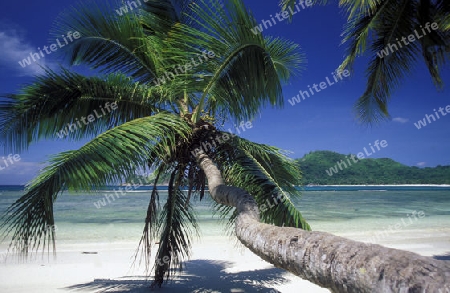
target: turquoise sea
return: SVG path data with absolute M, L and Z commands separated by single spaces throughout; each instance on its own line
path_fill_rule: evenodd
M 419 252 L 421 248 L 416 239 L 436 238 L 436 244 L 441 251 L 450 252 L 450 187 L 361 186 L 325 186 L 303 187 L 302 197 L 294 202 L 314 230 L 325 231 L 362 241 L 398 245 L 411 242 L 417 244 Z M 141 187 L 131 191 L 110 202 L 105 199 L 105 195 L 120 187 L 110 187 L 96 193 L 72 193 L 64 192 L 55 203 L 55 213 L 58 242 L 66 244 L 87 243 L 112 243 L 131 242 L 138 243 L 142 230 L 150 195 L 149 187 Z M 218 217 L 213 215 L 212 200 L 206 196 L 203 200 L 194 200 L 195 211 L 201 228 L 201 237 L 218 236 L 226 236 L 225 225 Z M 0 213 L 4 213 L 8 206 L 23 194 L 23 186 L 0 186 Z M 161 204 L 168 192 L 161 189 Z M 429 243 L 422 248 L 433 250 Z M 105 206 L 98 204 L 104 199 Z

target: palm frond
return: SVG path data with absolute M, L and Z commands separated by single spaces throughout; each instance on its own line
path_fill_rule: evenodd
M 210 109 L 216 116 L 230 116 L 237 121 L 250 119 L 257 114 L 260 108 L 267 104 L 280 107 L 283 103 L 280 76 L 283 80 L 292 73 L 293 67 L 301 63 L 302 57 L 297 46 L 279 39 L 265 39 L 259 34 L 253 34 L 251 30 L 256 25 L 256 21 L 240 0 L 228 0 L 225 7 L 219 0 L 207 1 L 198 1 L 192 5 L 191 20 L 197 28 L 183 27 L 182 31 L 184 37 L 188 36 L 187 41 L 208 48 L 216 54 L 217 58 L 206 63 L 209 77 L 205 80 L 198 106 L 194 115 L 194 122 L 199 116 L 201 110 Z M 291 62 L 291 67 L 287 62 Z M 247 107 L 242 107 L 243 103 Z
M 261 219 L 266 222 L 280 226 L 290 226 L 310 230 L 310 226 L 295 207 L 290 197 L 300 197 L 300 192 L 295 188 L 300 185 L 301 173 L 294 161 L 287 158 L 284 152 L 275 147 L 254 143 L 238 137 L 234 137 L 217 146 L 217 154 L 212 155 L 223 170 L 223 175 L 228 184 L 239 187 L 244 189 L 254 196 L 260 208 L 261 215 Z M 216 207 L 222 215 L 228 215 L 232 209 L 220 206 Z M 234 221 L 234 215 L 232 215 L 229 221 Z
M 349 42 L 346 57 L 340 66 L 340 70 L 349 69 L 347 70 L 352 70 L 353 64 L 356 58 L 363 55 L 366 51 L 367 47 L 367 43 L 372 35 L 373 34 L 373 30 L 380 18 L 383 14 L 385 10 L 389 8 L 386 1 L 380 5 L 376 11 L 372 14 L 364 15 L 357 17 L 353 17 L 348 19 L 348 21 L 345 25 L 343 34 L 343 44 Z
M 386 2 L 390 2 L 387 0 L 340 0 L 339 2 L 340 6 L 344 7 L 347 11 L 349 18 L 352 18 L 356 16 L 367 15 L 371 15 L 376 13 L 378 7 L 382 4 Z
M 144 262 L 146 271 L 149 272 L 149 267 L 152 248 L 152 241 L 156 240 L 157 234 L 158 214 L 160 210 L 158 186 L 159 180 L 164 171 L 163 165 L 155 171 L 156 177 L 154 181 L 151 195 L 146 215 L 144 228 L 137 250 L 136 249 L 133 265 L 135 264 L 140 255 L 139 265 L 143 260 Z
M 113 74 L 103 77 L 86 77 L 62 68 L 60 73 L 48 70 L 44 76 L 37 77 L 35 82 L 23 88 L 21 93 L 8 96 L 6 100 L 0 101 L 0 136 L 5 143 L 6 148 L 16 151 L 27 149 L 30 144 L 42 139 L 68 138 L 74 140 L 90 137 L 95 137 L 106 130 L 131 120 L 151 115 L 165 108 L 165 102 L 172 99 L 171 94 L 165 87 L 148 88 L 121 74 Z
M 123 124 L 108 131 L 89 142 L 78 150 L 65 152 L 53 157 L 48 166 L 26 187 L 25 194 L 12 204 L 1 218 L 2 222 L 0 227 L 5 237 L 13 232 L 10 248 L 14 247 L 23 255 L 28 254 L 28 248 L 39 249 L 42 237 L 54 237 L 54 231 L 46 232 L 46 227 L 54 225 L 53 205 L 59 193 L 66 188 L 77 191 L 88 190 L 116 182 L 133 174 L 138 169 L 147 166 L 149 154 L 156 153 L 161 158 L 166 155 L 166 147 L 175 144 L 190 134 L 190 127 L 177 116 L 165 113 L 161 113 L 153 116 L 137 119 Z M 50 243 L 43 241 L 43 248 Z M 29 239 L 33 239 L 31 245 Z
M 400 40 L 406 36 L 410 35 L 415 29 L 415 22 L 411 20 L 412 15 L 416 15 L 416 6 L 410 1 L 405 0 L 397 2 L 389 2 L 389 6 L 382 6 L 383 12 L 376 20 L 375 35 L 371 47 L 371 51 L 375 55 L 370 62 L 367 70 L 368 80 L 366 91 L 358 100 L 355 106 L 355 112 L 358 119 L 364 123 L 371 124 L 389 117 L 387 106 L 392 90 L 398 86 L 402 78 L 412 69 L 412 65 L 415 61 L 419 52 L 417 43 L 411 43 L 407 46 L 403 46 Z
M 159 17 L 159 19 L 164 19 L 169 21 L 173 23 L 173 24 L 178 23 L 185 23 L 186 19 L 185 11 L 187 11 L 189 6 L 195 0 L 147 0 L 144 4 L 144 10 L 150 13 Z
M 172 274 L 172 268 L 177 267 L 182 270 L 182 259 L 188 258 L 190 254 L 191 240 L 192 235 L 198 234 L 198 226 L 186 193 L 181 190 L 181 185 L 183 181 L 184 173 L 184 166 L 179 164 L 172 173 L 169 184 L 167 201 L 163 208 L 159 218 L 159 227 L 160 239 L 158 251 L 156 255 L 155 270 L 155 279 L 152 286 L 156 286 L 161 287 L 164 281 L 169 279 Z
M 298 0 L 280 0 L 279 5 L 281 7 L 283 11 L 287 11 L 289 8 L 292 12 L 295 8 L 295 6 Z M 309 2 L 313 5 L 325 5 L 333 1 L 327 0 L 309 0 Z M 292 20 L 293 15 L 291 12 L 289 15 L 289 20 Z M 306 4 L 309 5 L 309 4 L 310 3 Z M 337 0 L 335 1 L 338 2 Z
M 440 14 L 446 10 L 450 10 L 450 4 L 447 8 L 434 5 L 433 1 L 429 0 L 422 0 L 418 5 L 418 11 L 417 15 L 419 24 L 415 30 L 420 32 L 423 28 L 423 25 L 430 24 L 434 25 L 434 22 L 438 29 L 430 29 L 430 31 L 425 30 L 425 32 L 420 40 L 422 54 L 426 65 L 434 83 L 438 89 L 442 89 L 444 85 L 440 71 L 445 64 L 446 58 L 450 58 L 450 32 L 445 32 L 445 24 L 443 24 L 440 18 L 444 18 Z M 450 11 L 446 11 L 447 15 Z M 441 29 L 439 23 L 442 27 Z
M 349 21 L 345 28 L 343 41 L 350 43 L 347 56 L 339 69 L 351 69 L 355 58 L 369 50 L 372 55 L 367 71 L 368 81 L 366 91 L 358 100 L 355 106 L 355 112 L 358 119 L 364 123 L 374 123 L 390 117 L 387 106 L 393 90 L 397 88 L 400 82 L 411 70 L 421 53 L 427 67 L 434 82 L 438 89 L 443 88 L 443 82 L 440 71 L 449 57 L 450 38 L 449 33 L 445 31 L 445 18 L 450 8 L 441 1 L 361 1 L 340 0 L 340 4 L 348 9 Z M 438 24 L 438 28 L 424 32 L 424 26 L 429 25 L 435 22 Z M 408 41 L 410 36 L 414 37 L 415 41 Z
M 80 38 L 58 50 L 69 57 L 70 64 L 85 64 L 106 73 L 120 72 L 140 81 L 149 82 L 155 78 L 159 54 L 148 54 L 149 51 L 159 52 L 162 45 L 160 38 L 147 38 L 143 27 L 141 23 L 139 14 L 127 13 L 121 15 L 117 12 L 124 3 L 119 1 L 101 3 L 92 0 L 79 4 L 61 13 L 56 22 L 52 34 L 57 38 L 73 30 L 80 34 Z M 153 25 L 161 24 L 167 20 L 161 19 Z
M 441 27 L 443 31 L 447 31 L 446 32 L 450 31 L 450 14 L 446 14 L 448 15 L 442 16 L 439 19 L 439 27 Z
M 293 160 L 288 158 L 285 152 L 275 147 L 253 143 L 247 140 L 240 140 L 240 149 L 244 151 L 244 155 L 251 160 L 255 167 L 264 176 L 260 176 L 261 187 L 259 192 L 256 192 L 258 201 L 260 200 L 263 221 L 279 226 L 286 226 L 295 227 L 307 230 L 311 230 L 309 225 L 291 201 L 291 197 L 299 197 L 300 193 L 297 188 L 301 183 L 301 172 Z M 272 192 L 264 188 L 266 185 Z
M 300 50 L 299 45 L 280 38 L 265 37 L 265 42 L 270 56 L 277 72 L 279 80 L 283 82 L 287 82 L 294 75 L 298 75 L 305 68 L 306 58 L 304 54 Z

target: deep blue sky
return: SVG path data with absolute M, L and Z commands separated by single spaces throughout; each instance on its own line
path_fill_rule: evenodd
M 340 45 L 342 28 L 346 18 L 336 6 L 316 6 L 302 10 L 294 15 L 292 23 L 282 22 L 264 31 L 265 35 L 279 36 L 300 44 L 307 58 L 306 68 L 301 76 L 293 78 L 290 83 L 284 87 L 285 105 L 283 109 L 266 109 L 262 111 L 261 116 L 253 121 L 253 127 L 243 133 L 244 137 L 259 142 L 277 146 L 292 152 L 292 157 L 298 158 L 311 151 L 318 150 L 330 150 L 346 154 L 360 152 L 376 140 L 386 140 L 389 146 L 369 156 L 373 158 L 387 157 L 411 166 L 425 166 L 450 165 L 450 116 L 443 117 L 419 130 L 413 124 L 428 114 L 432 114 L 434 109 L 450 105 L 450 96 L 449 92 L 450 72 L 447 68 L 444 74 L 446 89 L 442 92 L 437 92 L 422 62 L 418 62 L 412 73 L 406 78 L 399 89 L 394 92 L 389 108 L 393 120 L 371 128 L 359 125 L 355 120 L 352 111 L 353 104 L 364 91 L 366 82 L 365 73 L 365 59 L 358 59 L 352 76 L 340 83 L 333 85 L 292 107 L 288 101 L 300 90 L 304 91 L 314 84 L 325 81 L 344 59 L 345 45 Z M 0 12 L 0 93 L 16 93 L 21 85 L 32 80 L 31 76 L 40 70 L 35 66 L 29 66 L 23 69 L 17 63 L 38 48 L 52 43 L 48 33 L 58 13 L 76 2 L 72 0 L 58 1 L 43 0 L 36 2 L 18 2 L 8 1 L 2 4 Z M 0 184 L 24 184 L 37 174 L 39 163 L 45 162 L 49 155 L 63 151 L 78 148 L 85 142 L 72 142 L 61 140 L 45 141 L 31 146 L 29 151 L 21 153 L 21 161 L 5 169 L 0 171 Z M 270 15 L 279 12 L 278 1 L 244 0 L 253 12 L 257 20 L 269 19 Z M 55 66 L 58 62 L 53 55 L 46 55 L 43 65 Z M 2 156 L 8 155 L 0 151 L 0 167 L 4 167 Z

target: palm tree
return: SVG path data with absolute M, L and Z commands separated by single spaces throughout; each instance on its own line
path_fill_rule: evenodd
M 383 0 L 358 1 L 352 0 L 339 0 L 339 4 L 348 14 L 348 20 L 343 33 L 343 42 L 349 44 L 346 57 L 340 67 L 341 70 L 347 69 L 351 70 L 356 57 L 364 55 L 368 52 L 371 56 L 366 72 L 367 76 L 367 86 L 365 92 L 356 102 L 355 109 L 357 118 L 364 123 L 372 123 L 389 118 L 388 105 L 391 94 L 400 84 L 401 80 L 414 68 L 414 63 L 423 58 L 432 79 L 438 90 L 442 89 L 444 85 L 441 75 L 445 62 L 450 60 L 450 2 L 446 0 L 401 0 L 397 1 Z M 280 5 L 285 9 L 294 5 L 296 1 L 292 0 L 282 0 Z M 325 0 L 314 0 L 318 4 L 323 4 L 331 1 Z
M 155 258 L 167 261 L 155 267 L 155 285 L 160 285 L 171 273 L 170 268 L 180 264 L 180 256 L 188 256 L 190 243 L 189 231 L 197 229 L 189 202 L 191 194 L 198 193 L 202 197 L 208 182 L 208 191 L 225 214 L 235 207 L 230 218 L 235 224 L 235 233 L 240 241 L 259 256 L 275 265 L 336 292 L 394 292 L 400 290 L 435 292 L 449 281 L 447 264 L 411 253 L 353 241 L 320 232 L 310 232 L 308 225 L 291 203 L 290 196 L 298 194 L 292 184 L 298 184 L 299 172 L 293 163 L 277 148 L 253 143 L 220 130 L 223 117 L 229 116 L 236 121 L 251 119 L 265 103 L 280 105 L 282 101 L 280 81 L 286 81 L 299 64 L 300 56 L 295 45 L 278 39 L 265 38 L 250 31 L 257 24 L 239 0 L 228 0 L 226 8 L 217 1 L 200 1 L 174 6 L 171 1 L 150 2 L 140 14 L 121 17 L 101 13 L 102 9 L 93 6 L 63 15 L 57 35 L 70 30 L 78 30 L 84 38 L 67 49 L 72 64 L 84 63 L 108 75 L 102 79 L 85 77 L 65 69 L 60 73 L 49 72 L 3 105 L 0 118 L 2 133 L 9 149 L 20 150 L 41 138 L 50 138 L 63 126 L 101 106 L 107 101 L 118 102 L 118 113 L 81 132 L 69 133 L 69 138 L 96 137 L 79 150 L 62 153 L 54 157 L 47 168 L 27 186 L 25 194 L 7 210 L 2 227 L 13 234 L 12 245 L 24 255 L 32 248 L 48 245 L 54 238 L 54 231 L 45 228 L 54 224 L 53 204 L 63 189 L 87 190 L 117 181 L 148 165 L 156 171 L 155 187 L 161 175 L 169 174 L 169 194 L 163 210 L 158 208 L 158 194 L 156 188 L 152 192 L 140 246 L 148 265 L 152 240 L 159 237 L 161 243 Z M 199 65 L 194 73 L 184 73 L 176 76 L 168 83 L 156 86 L 154 79 L 205 49 L 212 51 L 219 57 Z M 277 203 L 274 208 L 266 209 L 266 201 Z M 201 149 L 205 141 L 213 145 L 207 150 Z M 189 186 L 186 195 L 180 191 L 180 186 Z
M 301 175 L 293 160 L 278 148 L 251 142 L 222 130 L 225 119 L 237 122 L 252 119 L 265 104 L 281 105 L 283 101 L 281 86 L 300 67 L 302 58 L 297 45 L 281 39 L 256 36 L 249 30 L 255 22 L 240 0 L 227 1 L 225 7 L 217 0 L 205 2 L 178 1 L 176 6 L 170 1 L 147 1 L 140 12 L 120 15 L 114 12 L 121 4 L 111 6 L 89 3 L 72 9 L 62 14 L 53 33 L 57 37 L 70 31 L 80 33 L 80 39 L 64 49 L 71 65 L 84 64 L 99 72 L 100 77 L 87 77 L 63 67 L 57 72 L 47 69 L 45 75 L 37 77 L 35 82 L 23 88 L 20 93 L 10 95 L 0 105 L 0 130 L 7 151 L 21 152 L 40 139 L 54 139 L 57 132 L 66 127 L 66 138 L 75 141 L 85 138 L 93 139 L 79 149 L 55 155 L 44 170 L 26 187 L 25 194 L 7 210 L 0 227 L 8 234 L 12 234 L 11 248 L 23 255 L 51 246 L 55 249 L 55 230 L 46 228 L 54 225 L 53 205 L 63 190 L 92 190 L 108 184 L 120 182 L 142 169 L 154 170 L 155 176 L 143 232 L 136 258 L 142 257 L 149 270 L 152 242 L 159 241 L 159 247 L 155 255 L 154 284 L 160 286 L 189 255 L 192 237 L 196 235 L 198 228 L 191 201 L 195 194 L 202 198 L 208 188 L 206 174 L 195 159 L 202 153 L 219 165 L 227 184 L 243 188 L 252 193 L 259 206 L 275 201 L 277 206 L 261 211 L 261 219 L 268 224 L 311 229 L 289 198 L 300 194 L 294 187 L 300 184 Z M 167 200 L 160 207 L 157 186 L 165 178 L 169 179 Z M 234 222 L 238 211 L 220 204 L 216 208 Z M 105 116 L 90 124 L 86 123 L 95 109 Z

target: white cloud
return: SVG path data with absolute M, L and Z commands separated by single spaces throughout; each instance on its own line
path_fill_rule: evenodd
M 14 74 L 21 76 L 31 76 L 43 73 L 41 66 L 48 67 L 55 67 L 55 65 L 44 52 L 44 56 L 35 62 L 30 58 L 31 64 L 23 67 L 18 62 L 30 57 L 30 53 L 38 53 L 38 48 L 42 48 L 46 43 L 44 40 L 42 44 L 33 45 L 26 41 L 23 33 L 17 28 L 3 28 L 0 32 L 0 64 Z
M 426 165 L 426 162 L 420 162 L 416 164 L 418 167 L 422 167 Z
M 2 176 L 5 175 L 20 175 L 37 174 L 38 171 L 43 168 L 44 165 L 40 163 L 36 162 L 17 161 L 17 162 L 12 159 L 10 160 L 9 161 L 7 157 L 1 157 L 0 162 L 0 173 Z M 13 163 L 10 162 L 12 161 Z
M 393 118 L 392 121 L 395 122 L 401 123 L 403 124 L 408 122 L 410 120 L 406 118 L 396 117 L 397 118 Z
M 12 165 L 6 156 L 0 156 L 0 167 L 4 169 L 0 169 L 0 185 L 23 185 L 30 181 L 33 178 L 37 176 L 39 172 L 45 165 L 41 163 L 35 162 L 27 162 L 21 160 L 17 162 L 13 161 Z M 4 162 L 5 158 L 8 165 Z

